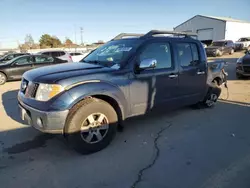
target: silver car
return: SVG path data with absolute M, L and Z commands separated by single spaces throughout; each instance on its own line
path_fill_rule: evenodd
M 38 54 L 45 55 L 53 57 L 64 60 L 67 60 L 69 62 L 73 62 L 72 59 L 71 55 L 68 53 L 64 51 L 60 50 L 48 50 L 50 51 L 45 51 L 37 53 Z

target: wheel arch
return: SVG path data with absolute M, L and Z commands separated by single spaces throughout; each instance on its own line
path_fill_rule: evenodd
M 71 96 L 73 99 L 69 108 L 70 109 L 71 109 L 76 105 L 82 101 L 88 98 L 95 98 L 103 100 L 110 104 L 115 110 L 116 111 L 120 121 L 126 119 L 128 113 L 129 107 L 128 102 L 124 94 L 118 86 L 116 86 L 103 82 L 99 82 L 97 83 L 91 83 L 80 85 L 71 89 L 68 91 Z
M 222 78 L 218 77 L 215 77 L 212 82 L 216 81 L 218 84 L 219 85 L 221 85 L 223 81 L 222 82 Z
M 5 75 L 7 80 L 8 80 L 8 76 L 4 71 L 0 71 L 0 73 L 4 74 Z

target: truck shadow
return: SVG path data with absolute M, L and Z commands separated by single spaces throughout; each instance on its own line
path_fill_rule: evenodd
M 18 93 L 19 90 L 10 90 L 12 91 L 8 91 L 2 94 L 2 104 L 7 115 L 8 116 L 14 120 L 18 122 L 23 124 L 24 123 L 21 119 L 19 114 L 18 103 L 17 97 Z

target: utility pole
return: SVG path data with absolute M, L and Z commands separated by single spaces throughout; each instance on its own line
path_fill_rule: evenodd
M 83 45 L 83 27 L 80 27 L 81 40 L 81 45 Z
M 74 26 L 75 36 L 75 46 L 77 44 L 76 33 L 76 25 Z M 75 53 L 76 51 L 76 46 L 75 48 Z

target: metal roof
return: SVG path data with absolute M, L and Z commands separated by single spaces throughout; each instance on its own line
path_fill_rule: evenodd
M 196 15 L 198 16 L 210 18 L 219 20 L 223 21 L 236 22 L 246 23 L 250 23 L 250 21 L 248 21 L 240 20 L 229 17 L 220 17 L 214 16 L 200 15 Z
M 201 17 L 213 19 L 226 22 L 228 21 L 229 22 L 233 22 L 246 23 L 250 23 L 250 21 L 246 21 L 234 19 L 229 17 L 220 17 L 212 16 L 200 15 L 196 15 L 192 17 L 184 22 L 180 24 L 173 28 L 175 29 L 180 26 L 196 17 Z

